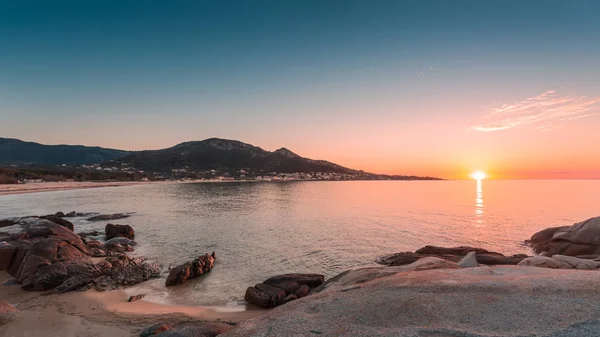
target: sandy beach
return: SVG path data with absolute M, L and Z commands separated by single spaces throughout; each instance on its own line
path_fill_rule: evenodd
M 122 337 L 139 336 L 140 331 L 154 324 L 161 323 L 166 323 L 174 325 L 204 321 L 217 322 L 224 322 L 235 324 L 261 314 L 265 310 L 247 310 L 234 312 L 203 307 L 177 306 L 157 304 L 141 300 L 131 303 L 127 302 L 128 296 L 122 291 L 99 292 L 92 290 L 84 292 L 74 292 L 57 295 L 45 295 L 39 292 L 22 291 L 19 285 L 5 286 L 0 285 L 0 300 L 6 301 L 16 306 L 19 310 L 17 318 L 8 324 L 0 325 L 0 335 L 9 337 L 32 336 L 77 336 Z M 0 282 L 4 282 L 11 277 L 3 270 L 0 274 Z
M 48 182 L 24 184 L 0 184 L 0 195 L 8 195 L 30 193 L 44 192 L 65 190 L 86 189 L 92 188 L 111 187 L 131 186 L 157 184 L 165 184 L 184 183 L 179 181 L 156 181 L 152 182 L 130 181 L 123 181 L 119 182 Z

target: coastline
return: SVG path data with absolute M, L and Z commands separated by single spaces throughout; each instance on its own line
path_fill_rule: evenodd
M 116 182 L 48 182 L 25 184 L 0 184 L 0 196 L 5 195 L 11 195 L 33 193 L 68 190 L 87 189 L 94 188 L 111 187 L 134 186 L 139 186 L 157 184 L 165 184 L 188 183 L 188 181 L 155 181 L 148 182 L 134 181 L 118 181 Z M 190 182 L 197 182 L 195 181 L 189 181 Z

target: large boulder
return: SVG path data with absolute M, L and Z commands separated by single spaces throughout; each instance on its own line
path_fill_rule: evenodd
M 106 240 L 109 240 L 116 237 L 124 237 L 130 239 L 134 239 L 134 231 L 132 227 L 128 225 L 112 224 L 111 225 L 110 223 L 106 225 L 105 230 Z
M 577 256 L 586 255 L 600 255 L 600 217 L 594 217 L 570 226 L 554 227 L 545 229 L 533 235 L 526 243 L 532 247 L 535 252 L 546 256 L 559 255 Z
M 263 308 L 269 308 L 278 306 L 301 297 L 307 296 L 311 289 L 318 287 L 324 283 L 324 276 L 319 274 L 302 274 L 295 273 L 289 274 L 278 275 L 270 278 L 261 283 L 247 289 L 244 297 L 247 302 Z
M 93 216 L 87 219 L 89 221 L 103 221 L 116 220 L 123 219 L 131 216 L 129 215 L 131 214 L 123 213 L 117 213 L 113 214 L 102 214 Z
M 200 256 L 196 259 L 175 267 L 171 269 L 169 274 L 166 280 L 166 286 L 172 286 L 179 285 L 185 282 L 189 279 L 198 277 L 207 273 L 213 268 L 216 257 L 215 252 L 212 252 L 212 254 L 207 254 Z

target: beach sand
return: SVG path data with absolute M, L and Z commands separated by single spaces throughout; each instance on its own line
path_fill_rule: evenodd
M 6 301 L 16 306 L 20 310 L 15 320 L 7 324 L 0 326 L 0 336 L 13 337 L 21 337 L 44 336 L 49 337 L 88 336 L 105 337 L 138 336 L 143 329 L 158 323 L 167 323 L 175 326 L 183 324 L 204 321 L 223 322 L 235 324 L 265 312 L 264 310 L 231 311 L 202 307 L 161 305 L 141 300 L 131 303 L 127 302 L 128 296 L 122 291 L 98 292 L 94 290 L 83 292 L 74 292 L 57 295 L 44 295 L 39 292 L 22 291 L 19 285 L 5 286 L 0 284 L 0 300 Z M 11 277 L 3 270 L 0 274 L 0 282 L 4 282 Z
M 119 182 L 47 182 L 23 184 L 0 184 L 0 195 L 8 195 L 30 193 L 44 192 L 65 190 L 86 189 L 92 188 L 111 187 L 131 186 L 157 184 L 164 184 L 185 183 L 180 181 L 155 181 L 151 182 L 131 181 L 123 181 Z

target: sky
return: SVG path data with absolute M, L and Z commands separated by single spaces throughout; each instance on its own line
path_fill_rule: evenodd
M 240 140 L 272 151 L 283 146 L 305 157 L 332 161 L 345 166 L 377 173 L 425 175 L 461 180 L 476 170 L 483 170 L 492 178 L 600 178 L 600 1 L 463 1 L 357 1 L 351 0 L 253 1 L 60 1 L 0 0 L 0 136 L 50 144 L 83 144 L 131 150 L 168 148 L 181 142 L 215 137 Z

